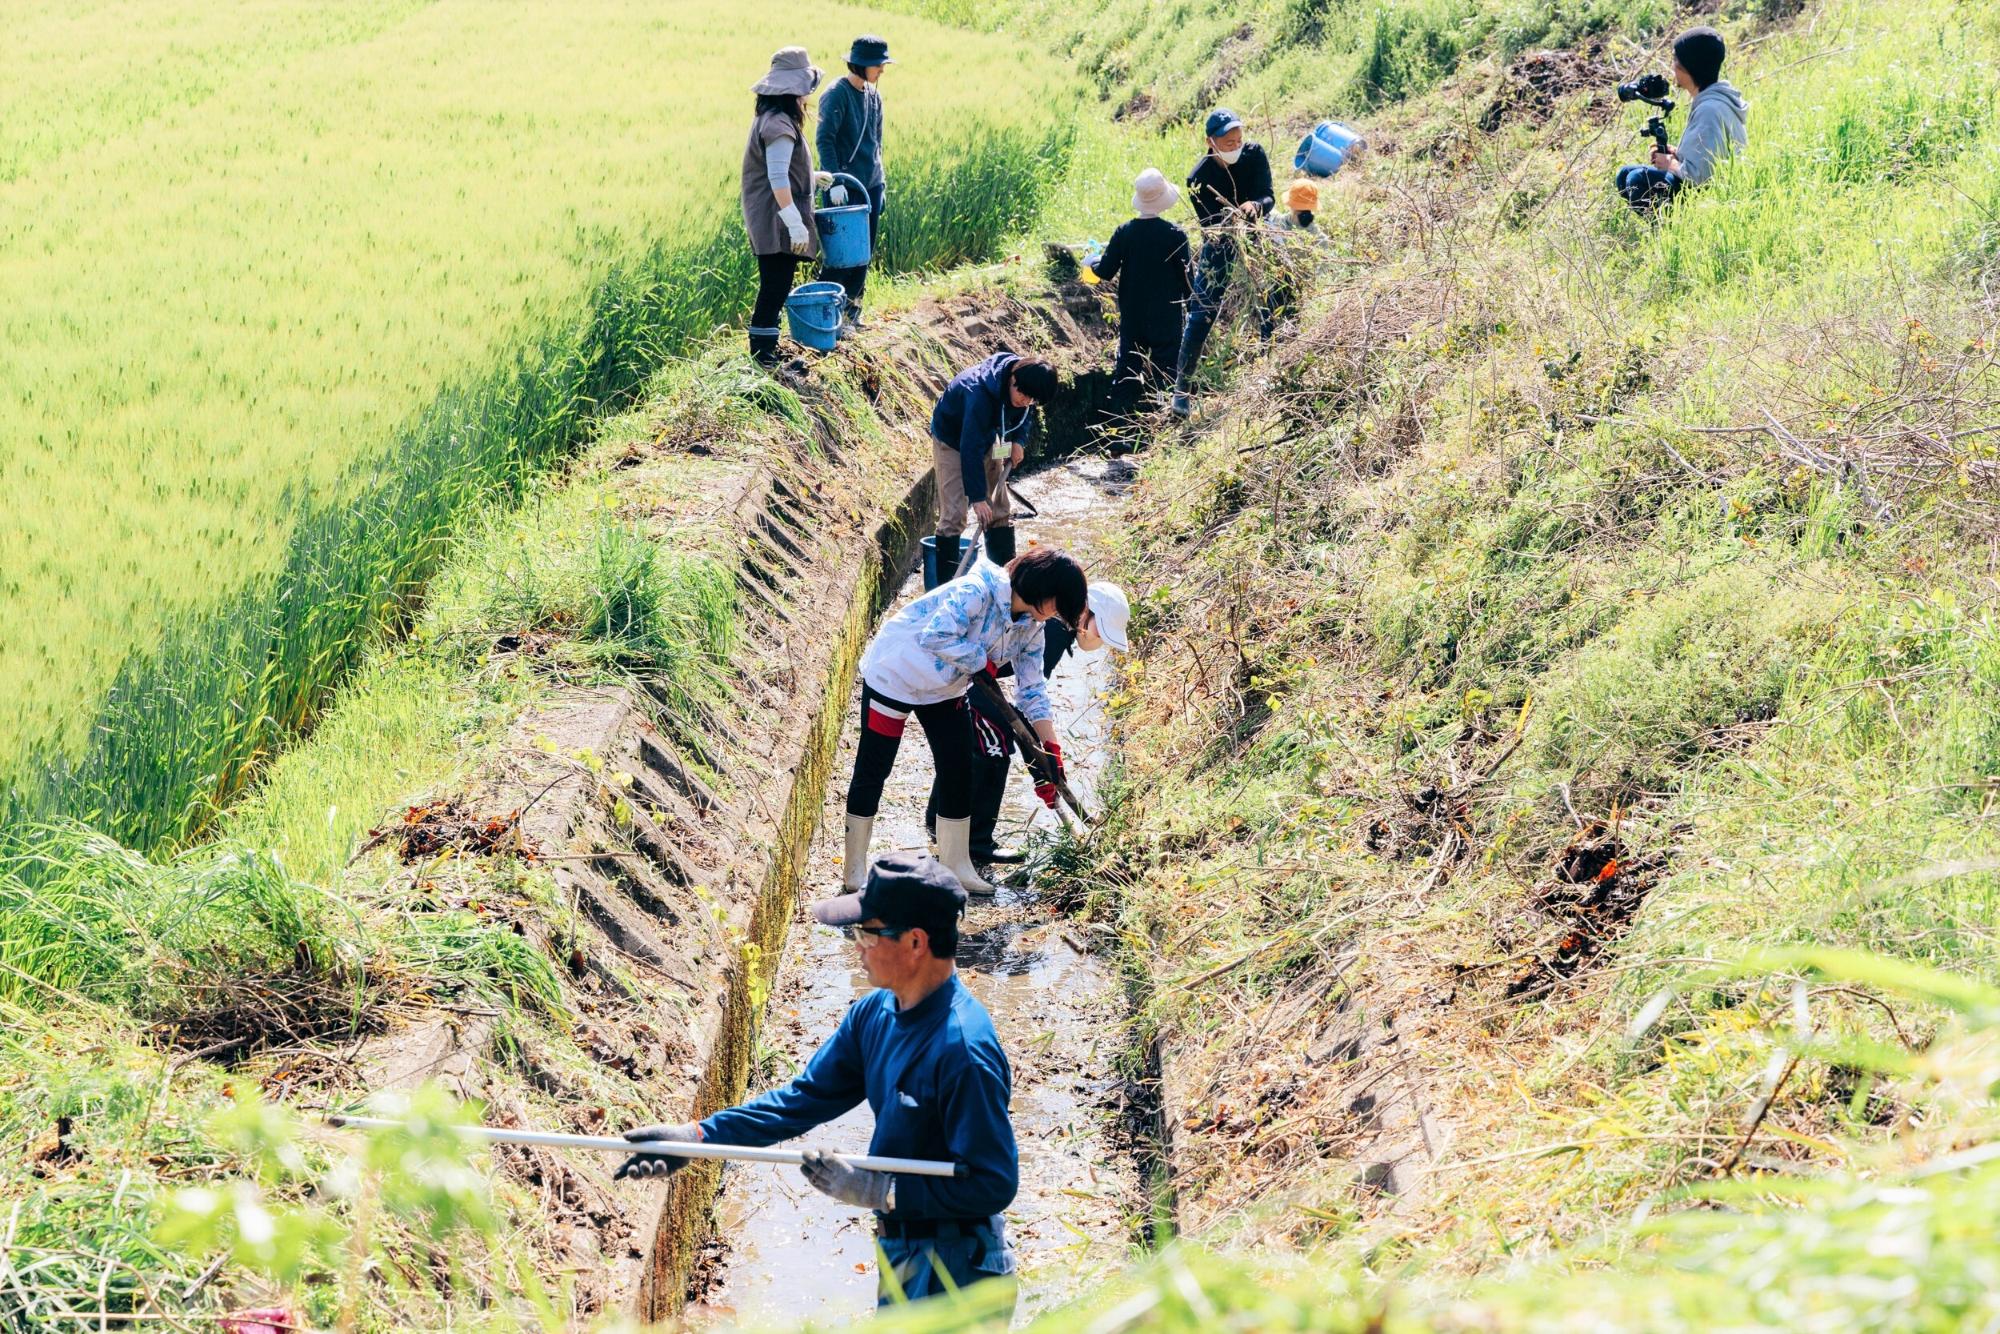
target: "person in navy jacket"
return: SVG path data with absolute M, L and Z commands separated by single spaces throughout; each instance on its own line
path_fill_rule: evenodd
M 958 979 L 955 963 L 959 922 L 968 898 L 956 880 L 936 859 L 893 853 L 876 861 L 862 890 L 820 902 L 812 910 L 820 923 L 843 928 L 858 946 L 862 966 L 877 989 L 851 1004 L 834 1033 L 791 1082 L 694 1123 L 646 1126 L 624 1132 L 632 1142 L 699 1142 L 760 1147 L 794 1137 L 835 1119 L 865 1100 L 876 1118 L 868 1154 L 954 1162 L 961 1170 L 951 1179 L 858 1169 L 836 1153 L 808 1149 L 802 1171 L 811 1185 L 842 1203 L 873 1211 L 886 1268 L 881 1277 L 878 1304 L 947 1292 L 939 1268 L 959 1287 L 1015 1272 L 1016 1258 L 1005 1237 L 1003 1211 L 1017 1195 L 1020 1163 L 1010 1117 L 1011 1067 L 986 1010 Z M 634 1154 L 615 1173 L 619 1179 L 669 1175 L 687 1159 Z
M 958 570 L 959 540 L 970 509 L 983 525 L 987 554 L 994 563 L 1004 565 L 1016 554 L 1006 479 L 1008 472 L 1022 462 L 1032 433 L 1035 408 L 1052 400 L 1060 382 L 1053 365 L 1002 351 L 955 375 L 937 401 L 931 419 L 938 512 L 936 547 L 939 575 L 947 579 Z

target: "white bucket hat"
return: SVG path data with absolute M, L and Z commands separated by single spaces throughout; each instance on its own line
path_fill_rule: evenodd
M 1156 217 L 1171 209 L 1179 200 L 1180 192 L 1177 186 L 1167 180 L 1158 169 L 1149 167 L 1140 173 L 1135 180 L 1132 207 L 1143 217 Z
M 772 57 L 770 68 L 765 76 L 752 87 L 751 91 L 758 95 L 806 95 L 815 90 L 821 81 L 822 72 L 811 64 L 807 49 L 798 45 L 780 49 Z
M 1120 587 L 1113 583 L 1092 581 L 1087 590 L 1087 605 L 1095 620 L 1095 629 L 1107 646 L 1120 653 L 1129 652 L 1127 630 L 1129 603 L 1127 597 Z

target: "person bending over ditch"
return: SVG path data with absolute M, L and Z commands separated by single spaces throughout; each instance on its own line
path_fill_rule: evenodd
M 818 244 L 813 215 L 812 188 L 833 181 L 829 173 L 816 172 L 803 130 L 808 96 L 822 79 L 803 47 L 785 47 L 774 54 L 767 74 L 753 86 L 756 109 L 743 156 L 740 187 L 743 217 L 758 270 L 759 283 L 747 331 L 750 354 L 766 368 L 777 365 L 781 315 L 800 262 L 817 254 Z
M 991 895 L 995 889 L 977 874 L 968 852 L 975 739 L 966 697 L 972 675 L 1013 667 L 1021 710 L 1045 742 L 1055 737 L 1043 671 L 1043 623 L 1054 618 L 1073 628 L 1087 609 L 1088 586 L 1082 567 L 1069 555 L 1044 547 L 1022 554 L 1005 567 L 979 561 L 965 577 L 946 581 L 911 602 L 881 627 L 862 658 L 861 732 L 847 798 L 843 882 L 851 891 L 865 883 L 874 822 L 908 717 L 914 713 L 924 731 L 935 765 L 936 834 L 939 858 L 970 894 Z
M 1016 1257 L 1006 1239 L 1002 1212 L 1018 1193 L 1018 1150 L 1009 1115 L 1011 1068 L 988 1013 L 956 976 L 955 956 L 966 895 L 946 869 L 928 856 L 891 855 L 877 862 L 858 891 L 814 905 L 815 919 L 847 931 L 874 990 L 851 1004 L 834 1032 L 790 1083 L 697 1122 L 643 1126 L 624 1133 L 633 1142 L 696 1142 L 762 1147 L 803 1133 L 842 1115 L 865 1100 L 876 1118 L 869 1154 L 954 1162 L 964 1170 L 953 1179 L 856 1169 L 841 1155 L 808 1149 L 802 1171 L 810 1185 L 844 1204 L 873 1211 L 883 1260 L 877 1304 L 935 1296 L 956 1288 L 1015 1273 Z M 618 1179 L 667 1176 L 688 1160 L 636 1154 L 616 1169 Z
M 1187 417 L 1191 411 L 1188 386 L 1227 291 L 1236 252 L 1236 233 L 1268 216 L 1274 207 L 1272 170 L 1264 148 L 1255 142 L 1246 142 L 1241 119 L 1228 108 L 1216 108 L 1205 120 L 1207 150 L 1188 176 L 1191 198 L 1203 235 L 1177 363 L 1172 410 L 1178 416 Z
M 1119 342 L 1111 393 L 1111 409 L 1115 421 L 1127 421 L 1140 397 L 1163 389 L 1177 360 L 1191 283 L 1189 246 L 1185 231 L 1162 216 L 1178 202 L 1181 193 L 1158 169 L 1148 167 L 1135 180 L 1132 204 L 1137 216 L 1116 228 L 1101 255 L 1089 261 L 1093 273 L 1102 281 L 1118 281 Z
M 1663 153 L 1656 148 L 1649 164 L 1620 167 L 1615 178 L 1617 190 L 1635 210 L 1643 214 L 1672 200 L 1683 187 L 1705 185 L 1722 162 L 1747 143 L 1747 104 L 1737 89 L 1719 78 L 1727 50 L 1722 36 L 1713 27 L 1699 26 L 1682 33 L 1673 43 L 1673 82 L 1692 98 L 1682 139 Z
M 883 163 L 883 106 L 878 84 L 887 64 L 893 63 L 886 40 L 865 34 L 854 39 L 847 60 L 847 75 L 830 85 L 820 99 L 816 143 L 819 165 L 828 171 L 853 176 L 866 187 L 870 209 L 869 222 L 871 256 L 879 240 L 880 220 L 886 204 L 886 178 Z M 860 323 L 868 266 L 850 268 L 822 270 L 821 280 L 841 283 L 847 294 L 844 330 Z M 828 198 L 835 206 L 846 204 L 847 186 L 835 183 Z
M 940 579 L 950 579 L 959 566 L 959 542 L 969 508 L 981 519 L 988 556 L 997 564 L 1006 564 L 1016 552 L 1006 480 L 1010 470 L 1021 463 L 1031 436 L 1035 406 L 1049 402 L 1059 385 L 1056 370 L 1047 362 L 1022 359 L 1005 350 L 954 376 L 936 403 L 931 420 L 938 513 L 936 552 Z
M 1005 718 L 994 717 L 980 692 L 968 692 L 975 738 L 975 758 L 972 775 L 969 851 L 975 865 L 1020 863 L 1026 859 L 1023 849 L 996 843 L 998 819 L 1005 792 L 1015 740 Z M 1090 582 L 1087 594 L 1087 608 L 1074 633 L 1058 620 L 1049 620 L 1044 627 L 1043 671 L 1049 678 L 1071 648 L 1093 653 L 1107 647 L 1121 654 L 1130 650 L 1126 632 L 1130 602 L 1119 586 L 1106 582 Z M 1055 783 L 1036 773 L 1035 793 L 1052 811 L 1057 807 L 1058 793 Z M 1054 740 L 1043 740 L 1058 775 L 1065 771 L 1061 749 Z M 937 800 L 935 783 L 925 819 L 934 836 Z

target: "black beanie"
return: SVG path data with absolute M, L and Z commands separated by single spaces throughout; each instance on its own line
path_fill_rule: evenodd
M 1712 27 L 1700 26 L 1688 30 L 1675 39 L 1673 50 L 1675 59 L 1693 79 L 1699 89 L 1705 89 L 1718 80 L 1726 53 L 1725 43 L 1720 33 Z
M 1059 385 L 1057 373 L 1052 365 L 1043 361 L 1031 360 L 1017 362 L 1012 370 L 1012 381 L 1015 388 L 1038 404 L 1047 404 L 1054 397 Z

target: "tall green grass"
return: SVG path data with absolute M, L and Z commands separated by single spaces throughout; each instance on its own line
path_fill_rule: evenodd
M 90 822 L 125 843 L 148 849 L 197 836 L 265 760 L 310 725 L 335 685 L 379 636 L 405 620 L 463 515 L 519 489 L 584 433 L 603 411 L 624 401 L 647 373 L 689 340 L 737 317 L 755 274 L 738 225 L 729 222 L 696 242 L 659 242 L 643 259 L 613 267 L 576 318 L 548 331 L 500 370 L 441 395 L 386 457 L 360 462 L 334 488 L 335 504 L 299 495 L 286 561 L 274 575 L 256 579 L 217 608 L 171 619 L 156 646 L 125 659 L 79 750 L 49 738 L 15 761 L 0 800 L 0 824 L 70 817 Z M 906 173 L 912 206 L 895 214 L 884 247 L 887 266 L 914 269 L 980 257 L 1032 217 L 1063 171 L 1071 135 L 989 129 L 965 140 L 912 151 Z
M 0 822 L 76 815 L 151 847 L 196 835 L 270 752 L 298 734 L 373 636 L 405 616 L 459 515 L 517 490 L 675 349 L 741 316 L 755 281 L 733 202 L 751 81 L 779 43 L 805 39 L 824 56 L 868 23 L 865 13 L 756 0 L 726 20 L 694 3 L 249 5 L 221 23 L 199 5 L 160 5 L 128 18 L 36 2 L 11 19 L 1 70 L 5 357 L 0 359 L 0 479 L 15 499 L 0 528 Z M 884 267 L 914 270 L 981 256 L 1033 215 L 1065 155 L 1070 79 L 1002 43 L 912 21 L 902 25 L 891 137 L 899 197 L 885 244 Z

